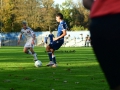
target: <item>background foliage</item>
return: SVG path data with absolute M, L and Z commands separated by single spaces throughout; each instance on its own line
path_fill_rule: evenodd
M 69 30 L 82 30 L 80 29 L 82 26 L 82 29 L 87 29 L 89 24 L 89 11 L 85 9 L 79 0 L 76 3 L 71 0 L 64 0 L 66 1 L 61 4 L 63 5 L 56 4 L 55 5 L 54 0 L 2 0 L 2 4 L 0 1 L 0 16 L 1 14 L 0 22 L 2 25 L 2 32 L 16 32 L 20 31 L 21 27 L 21 22 L 25 20 L 26 21 L 27 21 L 29 26 L 31 27 L 36 31 L 48 31 L 54 30 L 56 29 L 58 24 L 56 22 L 55 17 L 56 13 L 60 12 L 63 13 L 63 14 L 65 18 L 64 18 L 67 23 L 69 27 Z

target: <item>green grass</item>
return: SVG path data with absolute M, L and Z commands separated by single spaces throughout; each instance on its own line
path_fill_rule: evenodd
M 24 54 L 22 51 L 23 47 L 3 47 L 1 48 L 0 49 L 0 90 L 109 90 L 109 88 L 105 79 L 104 75 L 101 70 L 97 61 L 93 53 L 92 48 L 87 48 L 83 47 L 81 48 L 62 48 L 58 51 L 56 53 L 58 63 L 58 67 L 56 68 L 46 67 L 46 65 L 48 62 L 47 52 L 46 54 L 45 52 L 45 48 L 35 47 L 35 51 L 37 52 L 39 60 L 41 60 L 43 64 L 43 66 L 39 68 L 34 67 L 33 57 L 29 55 Z M 69 51 L 71 50 L 76 50 L 76 52 L 66 53 L 68 52 L 60 52 L 63 51 Z

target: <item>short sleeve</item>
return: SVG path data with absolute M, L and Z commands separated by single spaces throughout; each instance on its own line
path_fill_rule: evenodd
M 54 38 L 54 35 L 53 36 Z
M 62 25 L 62 30 L 67 30 L 67 28 L 68 28 L 66 23 L 64 22 Z
M 31 33 L 33 37 L 34 33 L 35 34 L 33 30 L 30 28 L 29 29 Z
M 24 32 L 23 33 L 22 28 L 20 34 L 21 36 Z

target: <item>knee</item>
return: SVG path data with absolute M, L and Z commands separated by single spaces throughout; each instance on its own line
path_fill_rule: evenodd
M 23 50 L 24 53 L 28 53 L 28 51 L 27 50 Z
M 47 46 L 46 49 L 47 52 L 50 52 L 50 46 Z

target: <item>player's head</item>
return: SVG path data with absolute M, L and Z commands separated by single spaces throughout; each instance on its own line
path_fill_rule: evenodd
M 60 13 L 59 12 L 56 16 L 57 23 L 58 22 L 59 22 L 64 19 L 63 15 Z
M 27 27 L 27 22 L 23 21 L 22 24 L 23 28 L 26 29 Z

